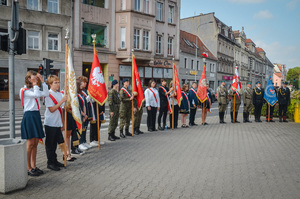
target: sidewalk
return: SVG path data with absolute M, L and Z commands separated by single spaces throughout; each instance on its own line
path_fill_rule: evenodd
M 99 151 L 96 147 L 90 150 L 74 162 L 68 163 L 68 168 L 57 172 L 46 169 L 46 162 L 45 149 L 40 144 L 38 149 L 37 166 L 44 170 L 45 174 L 34 178 L 30 177 L 26 189 L 6 195 L 0 195 L 0 198 L 127 198 L 191 198 L 200 199 L 215 198 L 254 199 L 261 198 L 272 199 L 276 198 L 291 199 L 298 199 L 300 195 L 300 124 L 294 123 L 279 123 L 277 119 L 275 123 L 260 123 L 234 124 L 228 123 L 224 125 L 218 124 L 218 117 L 210 117 L 206 120 L 210 125 L 165 131 L 159 131 L 124 139 L 114 142 L 106 142 Z M 58 157 L 61 162 L 62 153 L 58 151 Z M 230 118 L 226 118 L 227 123 Z M 107 140 L 105 135 L 103 140 Z M 198 120 L 198 124 L 202 122 Z

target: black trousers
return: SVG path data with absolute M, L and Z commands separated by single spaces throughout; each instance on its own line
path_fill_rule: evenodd
M 148 130 L 155 130 L 156 116 L 157 111 L 157 107 L 151 107 L 151 111 L 150 109 L 149 111 L 147 106 L 147 115 L 148 113 L 147 120 L 147 124 Z
M 71 134 L 71 150 L 73 151 L 78 147 L 79 143 L 79 138 L 78 137 L 77 130 L 73 130 Z
M 280 117 L 285 116 L 286 116 L 287 108 L 287 104 L 279 104 L 279 115 Z
M 256 119 L 260 119 L 261 115 L 261 111 L 263 104 L 264 103 L 257 103 L 253 106 L 255 106 L 254 114 Z
M 177 128 L 178 124 L 178 120 L 179 106 L 178 105 L 174 105 L 174 128 Z M 171 113 L 170 115 L 170 126 L 172 129 L 172 117 L 173 117 Z
M 97 122 L 93 123 L 90 123 L 90 142 L 94 141 L 98 141 L 98 135 L 97 126 Z M 100 123 L 99 126 L 100 129 L 101 127 L 101 121 L 98 123 Z
M 168 107 L 160 107 L 158 119 L 158 125 L 161 126 L 161 119 L 163 115 L 163 126 L 162 127 L 164 128 L 166 124 L 166 120 L 168 111 Z
M 195 122 L 195 117 L 197 109 L 198 108 L 193 108 L 195 109 L 190 109 L 189 120 L 189 124 L 195 124 L 195 123 L 194 120 Z
M 56 155 L 57 144 L 60 144 L 64 142 L 64 139 L 62 134 L 61 127 L 52 127 L 45 125 L 45 132 L 46 136 L 45 145 L 46 150 L 47 158 L 48 159 L 47 164 L 55 164 L 57 161 L 57 153 Z
M 272 106 L 270 104 L 270 119 L 274 118 L 273 117 L 273 114 L 275 106 L 276 105 Z M 266 115 L 266 119 L 268 119 L 269 110 L 269 106 L 267 103 Z

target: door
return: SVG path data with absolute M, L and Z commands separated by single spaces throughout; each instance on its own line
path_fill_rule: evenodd
M 8 72 L 8 68 L 0 68 L 0 99 L 9 99 L 9 89 L 8 84 L 9 86 Z

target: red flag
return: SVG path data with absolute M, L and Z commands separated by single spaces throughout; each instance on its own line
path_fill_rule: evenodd
M 133 84 L 132 86 L 133 90 L 132 90 L 137 100 L 139 110 L 141 109 L 142 105 L 142 104 L 144 100 L 145 99 L 143 90 L 138 70 L 136 63 L 135 57 L 136 56 L 132 55 L 132 60 L 133 76 L 133 80 L 135 79 L 137 81 L 133 81 Z
M 208 99 L 207 94 L 206 79 L 206 66 L 205 64 L 203 70 L 202 75 L 200 81 L 198 85 L 197 96 L 198 98 L 201 102 L 202 103 L 206 101 Z
M 106 101 L 108 96 L 107 94 L 107 91 L 103 75 L 99 61 L 96 49 L 94 49 L 94 56 L 91 70 L 89 82 L 88 91 L 89 96 L 102 106 Z
M 179 107 L 180 107 L 182 99 L 181 88 L 180 89 L 180 84 L 177 71 L 176 66 L 177 65 L 173 64 L 174 76 L 174 85 L 175 91 L 173 92 L 175 92 Z
M 235 74 L 232 85 L 231 89 L 234 91 L 236 91 L 236 94 L 239 99 L 240 99 L 240 95 L 239 95 L 241 91 L 241 84 L 239 75 L 238 71 L 238 67 L 236 65 L 235 70 Z

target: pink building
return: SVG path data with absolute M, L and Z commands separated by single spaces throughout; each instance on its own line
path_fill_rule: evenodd
M 282 77 L 282 73 L 273 73 L 273 82 L 275 87 L 281 87 Z

